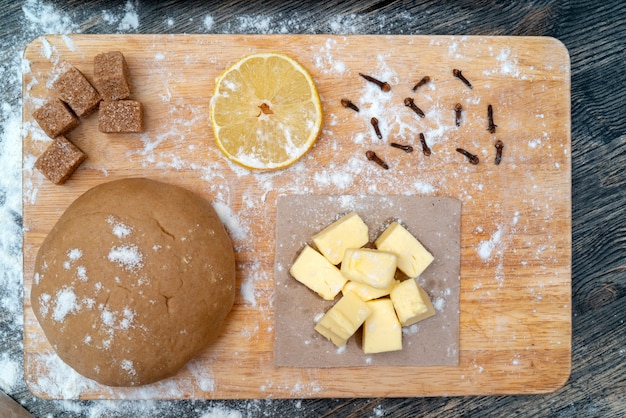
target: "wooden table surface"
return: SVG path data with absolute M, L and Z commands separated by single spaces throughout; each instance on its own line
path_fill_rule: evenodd
M 317 5 L 301 5 L 251 1 L 239 1 L 213 5 L 201 1 L 136 3 L 95 1 L 38 2 L 0 1 L 0 22 L 3 33 L 2 56 L 12 60 L 16 42 L 28 43 L 21 34 L 43 34 L 60 27 L 74 33 L 316 33 L 551 36 L 564 43 L 571 56 L 572 202 L 572 375 L 563 388 L 545 395 L 514 396 L 279 400 L 265 401 L 175 401 L 162 410 L 173 416 L 200 416 L 216 407 L 239 412 L 244 416 L 500 416 L 626 416 L 626 337 L 624 322 L 626 315 L 626 266 L 624 257 L 626 246 L 626 119 L 623 115 L 626 98 L 623 45 L 626 40 L 626 10 L 621 0 L 598 2 L 555 2 L 538 0 L 525 2 L 387 2 L 365 1 L 345 3 L 319 1 Z M 36 416 L 82 416 L 97 409 L 97 401 L 75 403 L 47 401 L 34 398 L 22 382 L 8 393 Z M 20 356 L 22 336 L 0 339 L 0 358 Z M 17 320 L 1 313 L 0 330 L 10 329 L 8 322 Z M 16 104 L 21 99 L 3 92 L 3 103 Z M 45 17 L 69 20 L 65 25 L 46 23 Z M 153 412 L 161 410 L 138 405 L 137 416 L 149 409 Z M 3 67 L 14 70 L 7 77 L 18 73 L 19 68 Z M 33 9 L 41 15 L 32 17 Z

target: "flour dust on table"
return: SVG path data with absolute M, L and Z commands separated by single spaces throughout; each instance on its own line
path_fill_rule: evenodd
M 67 14 L 52 2 L 33 0 L 27 0 L 22 4 L 19 34 L 11 36 L 6 55 L 0 66 L 0 87 L 11 99 L 2 103 L 0 138 L 0 165 L 3 169 L 3 174 L 0 178 L 0 220 L 4 233 L 0 235 L 0 263 L 3 267 L 0 277 L 0 307 L 3 312 L 3 326 L 0 338 L 7 342 L 12 342 L 14 348 L 0 356 L 0 390 L 10 393 L 24 390 L 22 358 L 22 277 L 21 254 L 22 239 L 21 146 L 21 72 L 29 70 L 29 63 L 21 60 L 24 46 L 35 37 L 45 33 L 60 34 L 79 33 L 92 18 L 101 19 L 101 29 L 119 33 L 139 31 L 141 27 L 140 8 L 137 2 L 128 1 L 120 6 L 104 7 L 98 16 L 77 11 Z M 115 415 L 149 416 L 164 415 L 181 408 L 174 403 L 149 401 L 117 402 L 90 402 L 54 401 L 55 408 L 82 416 L 97 417 Z M 307 16 L 293 16 L 287 23 L 283 17 L 257 16 L 243 16 L 227 28 L 235 32 L 269 32 L 280 33 L 314 29 L 305 24 Z M 48 387 L 43 392 L 57 393 L 64 398 L 73 398 L 78 396 L 85 381 L 56 357 L 42 360 L 58 371 L 57 379 L 53 381 L 41 380 L 37 384 Z M 241 417 L 242 412 L 223 406 L 197 406 L 191 409 L 204 418 Z M 227 206 L 216 204 L 222 219 L 229 221 L 230 231 L 242 242 L 245 237 L 247 227 L 234 217 Z M 338 17 L 330 23 L 331 30 L 342 32 L 351 27 L 355 31 L 354 23 L 360 20 L 360 25 L 366 25 L 365 20 Z M 213 16 L 207 13 L 202 21 L 198 21 L 198 32 L 215 30 L 216 26 Z M 249 401 L 243 409 L 249 412 L 267 409 L 269 402 Z M 254 304 L 254 285 L 252 281 L 246 288 L 246 300 Z M 175 16 L 165 16 L 166 27 L 174 27 L 178 23 Z M 27 157 L 24 161 L 24 169 L 33 170 L 34 160 Z M 32 187 L 29 201 L 37 200 L 37 187 Z M 52 57 L 52 51 L 44 43 L 43 48 L 46 55 Z M 73 49 L 72 40 L 66 37 L 68 48 Z
M 4 232 L 0 235 L 0 264 L 3 268 L 0 274 L 0 308 L 3 323 L 0 337 L 11 350 L 0 354 L 0 390 L 10 394 L 27 390 L 23 381 L 22 338 L 23 322 L 21 297 L 22 293 L 22 200 L 21 181 L 22 163 L 21 134 L 22 130 L 21 97 L 21 72 L 29 71 L 29 63 L 22 60 L 23 48 L 36 36 L 47 33 L 64 34 L 81 32 L 83 24 L 93 17 L 90 12 L 67 14 L 50 1 L 26 0 L 21 7 L 21 31 L 9 37 L 4 47 L 5 58 L 0 65 L 0 89 L 5 93 L 0 112 L 0 166 L 4 172 L 0 179 L 0 223 Z M 185 409 L 191 414 L 208 418 L 235 418 L 243 416 L 241 411 L 216 403 L 186 407 L 174 402 L 138 401 L 129 402 L 119 401 L 80 402 L 76 401 L 50 401 L 48 409 L 87 417 L 116 416 L 135 416 L 139 417 L 166 416 Z M 55 355 L 41 361 L 59 372 L 54 380 L 41 379 L 37 384 L 66 399 L 77 398 L 87 381 L 63 363 Z M 119 6 L 101 9 L 100 17 L 111 32 L 134 32 L 140 27 L 138 3 L 129 1 Z M 258 411 L 266 407 L 255 401 L 249 401 L 243 410 Z M 32 170 L 34 162 L 26 158 L 23 165 L 26 170 Z M 43 44 L 44 53 L 52 57 L 52 51 Z M 37 189 L 33 187 L 31 199 L 37 199 Z M 69 49 L 74 48 L 68 36 L 66 40 Z M 151 398 L 150 393 L 142 397 Z
M 84 15 L 79 10 L 67 15 L 50 2 L 28 0 L 22 6 L 22 32 L 11 37 L 9 58 L 0 65 L 0 86 L 12 99 L 2 103 L 0 150 L 0 164 L 6 174 L 0 178 L 0 222 L 7 232 L 0 237 L 0 262 L 5 268 L 0 277 L 0 308 L 9 315 L 0 337 L 13 343 L 14 348 L 0 357 L 0 388 L 12 394 L 26 389 L 22 380 L 21 229 L 21 132 L 20 72 L 29 72 L 29 63 L 21 60 L 22 51 L 29 41 L 40 35 L 77 33 L 97 22 L 99 30 L 122 33 L 142 31 L 140 3 L 129 1 L 118 6 L 104 8 L 100 13 Z M 314 189 L 341 193 L 364 177 L 379 175 L 378 169 L 354 154 L 342 162 L 331 162 L 314 173 L 314 187 L 305 182 L 305 174 L 295 167 L 293 183 L 285 187 L 275 175 L 252 175 L 261 193 L 244 195 L 241 212 L 233 210 L 233 194 L 215 172 L 220 164 L 204 164 L 195 166 L 208 186 L 207 191 L 217 197 L 216 208 L 235 240 L 236 248 L 246 250 L 251 236 L 248 215 L 255 213 L 255 208 L 271 199 L 274 190 L 285 193 L 309 193 Z M 399 13 L 389 20 L 384 12 L 373 16 L 340 15 L 329 20 L 326 28 L 312 27 L 306 23 L 307 16 L 295 13 L 291 16 L 246 15 L 221 23 L 217 14 L 201 14 L 184 27 L 202 33 L 213 31 L 228 33 L 313 33 L 323 31 L 334 33 L 391 33 L 415 16 Z M 503 269 L 506 254 L 514 254 L 519 243 L 514 237 L 516 233 L 525 233 L 536 220 L 554 217 L 556 202 L 541 206 L 533 200 L 541 195 L 541 184 L 536 183 L 524 190 L 533 215 L 517 210 L 514 216 L 503 216 L 472 226 L 470 252 L 486 266 L 495 266 L 500 285 L 507 279 Z M 154 401 L 108 402 L 53 401 L 54 408 L 83 416 L 133 415 L 138 416 L 166 415 L 182 409 L 195 417 L 238 416 L 272 409 L 271 401 L 247 401 L 236 411 L 221 403 L 158 402 Z M 546 130 L 517 138 L 517 153 L 504 154 L 510 164 L 521 168 L 525 162 L 524 152 L 542 150 L 556 172 L 569 169 L 560 157 L 569 155 L 569 149 L 560 146 L 550 132 L 550 113 L 534 108 L 536 122 Z M 458 197 L 469 205 L 490 191 L 491 185 L 484 179 L 466 181 L 463 177 L 470 168 L 462 166 L 451 180 L 427 174 L 411 180 L 409 190 L 419 195 L 444 194 L 457 187 L 453 183 L 458 182 L 464 187 Z M 165 136 L 142 136 L 140 149 L 128 155 L 147 166 L 178 170 L 189 168 L 188 163 L 171 153 L 159 153 L 159 147 L 176 136 L 184 136 L 187 132 L 184 123 Z M 420 87 L 426 101 L 427 116 L 440 122 L 428 127 L 426 138 L 432 145 L 443 144 L 454 123 L 452 110 L 435 101 L 441 86 L 437 82 Z M 45 368 L 58 370 L 57 375 L 37 382 L 45 392 L 73 399 L 89 389 L 89 384 L 61 366 L 58 358 L 42 358 L 40 362 Z M 523 63 L 511 48 L 491 51 L 498 65 L 484 71 L 481 76 L 504 76 L 532 80 L 533 72 L 525 73 Z M 367 146 L 378 144 L 367 128 L 374 109 L 385 101 L 373 103 L 380 93 L 374 89 L 356 94 L 363 113 L 355 117 L 363 126 L 347 139 Z M 249 265 L 251 273 L 242 283 L 241 296 L 245 304 L 254 308 L 263 307 L 264 293 L 260 287 L 268 279 L 259 265 Z M 337 44 L 330 41 L 317 51 L 314 66 L 322 74 L 347 74 L 351 69 L 335 55 Z M 197 110 L 176 100 L 174 86 L 165 86 L 159 97 L 171 105 L 177 120 L 198 123 Z M 534 253 L 520 260 L 520 268 L 540 264 L 545 270 L 558 260 L 552 256 L 554 248 L 549 245 L 536 248 Z M 341 154 L 341 142 L 333 135 L 344 120 L 344 114 L 337 110 L 330 115 L 326 126 L 330 150 Z M 393 108 L 382 123 L 383 133 L 394 132 L 407 138 L 414 133 L 395 116 L 400 109 Z M 555 280 L 546 276 L 542 286 L 530 287 L 525 292 L 536 310 L 546 307 L 541 302 Z M 487 277 L 470 284 L 478 297 L 488 299 L 498 291 Z M 477 381 L 486 369 L 479 358 L 472 358 L 473 372 L 460 377 L 465 382 Z M 210 390 L 215 384 L 213 377 L 192 366 L 191 373 L 202 387 Z M 149 388 L 145 393 L 129 395 L 142 398 L 160 396 L 170 390 L 176 396 L 181 388 Z M 33 204 L 40 198 L 38 184 L 25 184 L 25 201 Z M 376 75 L 394 80 L 394 69 L 385 66 L 382 56 L 377 62 Z M 463 58 L 463 40 L 459 39 L 448 46 L 450 58 Z M 484 100 L 468 91 L 465 97 L 468 104 L 487 107 Z M 524 363 L 518 354 L 512 354 L 508 360 L 514 374 Z M 180 27 L 177 17 L 165 14 L 162 21 L 167 28 Z M 42 40 L 42 55 L 55 60 L 53 45 Z M 23 169 L 32 172 L 34 159 L 26 154 Z M 63 39 L 70 52 L 78 49 L 69 35 Z M 167 51 L 154 51 L 155 63 L 166 59 Z M 389 186 L 369 185 L 366 191 L 376 193 Z M 443 309 L 446 300 L 444 295 L 432 302 Z M 479 146 L 479 156 L 484 156 L 493 151 L 489 148 Z M 243 179 L 248 177 L 247 172 L 230 167 Z M 243 331 L 252 338 L 257 331 L 252 327 Z M 453 154 L 444 154 L 444 161 L 452 162 Z M 104 176 L 108 176 L 107 167 L 97 167 Z M 383 408 L 376 408 L 376 414 L 384 415 Z M 500 330 L 512 324 L 499 323 Z M 297 410 L 302 401 L 294 401 Z M 502 97 L 503 103 L 514 99 Z M 294 386 L 295 394 L 302 392 Z M 30 125 L 24 127 L 34 133 Z

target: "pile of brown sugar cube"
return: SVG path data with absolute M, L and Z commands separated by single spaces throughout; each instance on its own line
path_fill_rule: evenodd
M 68 69 L 53 83 L 53 89 L 56 95 L 33 113 L 33 117 L 44 131 L 53 141 L 43 154 L 36 160 L 35 166 L 43 175 L 55 184 L 63 184 L 85 159 L 86 155 L 67 138 L 67 134 L 79 125 L 81 117 L 87 117 L 98 108 L 98 130 L 104 133 L 138 133 L 144 131 L 142 103 L 130 99 L 131 93 L 130 73 L 124 55 L 118 50 L 97 55 L 94 59 L 94 75 L 93 84 L 76 68 L 68 63 Z

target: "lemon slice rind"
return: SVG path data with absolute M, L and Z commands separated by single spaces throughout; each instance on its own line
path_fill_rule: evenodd
M 257 53 L 246 56 L 228 68 L 217 78 L 215 91 L 210 104 L 210 117 L 216 143 L 221 152 L 234 162 L 249 169 L 272 170 L 288 167 L 300 159 L 311 149 L 320 133 L 322 126 L 322 107 L 318 91 L 310 74 L 297 62 L 284 54 L 276 53 Z

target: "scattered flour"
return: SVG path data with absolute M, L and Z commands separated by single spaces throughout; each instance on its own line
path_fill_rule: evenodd
M 39 354 L 35 356 L 40 369 L 37 376 L 31 379 L 31 385 L 35 393 L 44 393 L 54 397 L 66 399 L 77 399 L 83 391 L 94 389 L 97 385 L 95 382 L 84 377 L 79 374 L 62 361 L 56 354 Z M 54 373 L 48 373 L 47 370 L 54 370 Z
M 11 317 L 6 331 L 0 337 L 14 341 L 17 349 L 0 357 L 0 388 L 6 391 L 25 391 L 21 375 L 22 292 L 21 273 L 21 104 L 17 98 L 10 102 L 3 102 L 1 115 L 0 162 L 5 174 L 0 178 L 0 222 L 5 232 L 0 237 L 0 306 Z M 387 20 L 382 13 L 377 16 L 337 15 L 321 28 L 306 27 L 307 16 L 289 16 L 242 15 L 233 21 L 219 27 L 210 14 L 194 22 L 200 32 L 217 31 L 239 33 L 264 33 L 307 32 L 358 33 L 376 31 L 393 33 L 398 24 Z M 0 67 L 4 78 L 0 85 L 11 97 L 20 97 L 21 80 L 18 69 L 28 69 L 28 64 L 20 59 L 21 50 L 33 37 L 46 33 L 66 34 L 80 32 L 93 17 L 62 12 L 52 2 L 25 0 L 22 7 L 23 33 L 14 42 L 8 58 Z M 380 143 L 369 129 L 368 120 L 372 115 L 383 116 L 382 128 L 385 134 L 407 140 L 418 133 L 409 120 L 400 116 L 406 109 L 386 98 L 372 86 L 364 84 L 360 104 L 364 110 L 360 116 L 366 135 L 355 132 L 350 140 L 367 145 Z M 69 411 L 89 417 L 114 416 L 174 416 L 183 403 L 146 401 L 117 401 L 73 402 L 63 401 L 55 404 L 59 411 Z M 94 388 L 95 384 L 77 374 L 54 355 L 39 356 L 40 371 L 46 371 L 33 384 L 34 389 L 49 395 L 73 399 Z M 235 212 L 226 193 L 214 207 L 237 244 L 263 238 L 251 237 L 246 214 L 255 212 L 273 188 L 273 176 L 261 174 L 253 176 L 265 193 L 260 199 L 245 196 L 241 213 Z M 315 184 L 321 190 L 343 191 L 361 179 L 381 174 L 361 158 L 351 157 L 341 171 L 328 166 L 315 174 Z M 244 412 L 211 402 L 194 402 L 194 409 L 187 414 L 204 418 L 240 417 L 246 414 L 271 415 L 270 402 L 250 400 L 240 404 Z M 139 3 L 128 1 L 122 5 L 103 10 L 97 18 L 112 30 L 123 33 L 140 31 Z M 444 142 L 453 126 L 445 107 L 427 94 L 423 105 L 434 124 L 423 129 L 431 145 Z M 348 70 L 345 64 L 332 55 L 338 46 L 332 42 L 328 42 L 316 55 L 315 66 L 323 72 L 343 74 Z M 56 298 L 56 305 L 48 300 L 53 317 L 63 319 L 75 309 L 90 305 L 89 301 L 78 302 L 71 289 L 65 289 Z M 129 246 L 113 248 L 109 259 L 127 268 L 136 268 L 141 265 L 142 257 L 138 250 Z M 445 179 L 419 178 L 406 193 L 433 194 L 446 191 Z M 508 49 L 503 49 L 496 57 L 500 65 L 492 72 L 512 76 L 520 75 L 517 60 Z M 484 260 L 489 260 L 502 242 L 503 229 L 499 228 L 489 239 L 480 243 L 476 252 Z M 109 326 L 132 327 L 133 315 L 131 310 L 116 314 L 103 312 L 103 322 Z M 242 283 L 241 292 L 246 302 L 254 306 L 258 305 L 255 282 L 268 278 L 249 276 Z M 380 55 L 373 64 L 374 75 L 397 83 L 397 74 L 385 65 L 385 55 Z M 143 138 L 147 160 L 155 161 L 154 150 L 162 143 L 183 132 L 177 131 L 164 138 Z M 213 390 L 215 383 L 212 375 L 205 369 L 195 371 L 190 369 L 202 390 Z M 168 390 L 175 394 L 177 389 L 164 386 L 155 386 L 135 393 L 146 397 L 157 396 Z M 287 187 L 287 192 L 299 191 L 310 192 L 302 187 L 302 179 L 295 166 L 293 184 Z M 119 239 L 126 238 L 132 231 L 123 225 L 112 226 L 112 231 Z M 52 60 L 57 58 L 51 45 L 43 38 L 42 53 Z M 37 186 L 25 185 L 25 194 L 31 202 L 37 199 Z M 449 54 L 456 57 L 461 49 L 456 42 L 450 46 Z M 172 158 L 167 167 L 183 168 L 185 163 Z M 400 13 L 397 22 L 401 25 L 415 17 Z M 542 147 L 543 139 L 528 141 L 528 148 Z M 34 157 L 26 155 L 24 163 L 27 170 L 32 169 Z M 340 151 L 340 141 L 329 132 L 336 151 Z M 373 411 L 376 416 L 384 416 L 386 411 L 377 405 Z M 305 389 L 301 383 L 293 386 L 295 396 Z M 173 17 L 166 17 L 165 22 L 170 28 L 177 23 Z M 172 100 L 172 94 L 166 86 L 165 102 Z M 77 266 L 78 277 L 86 277 L 86 271 Z M 75 49 L 70 37 L 64 40 L 69 49 Z M 81 256 L 68 254 L 69 261 L 77 262 Z M 121 366 L 132 372 L 132 363 L 125 362 Z M 417 332 L 418 326 L 412 326 L 402 332 Z M 480 97 L 470 97 L 468 102 L 478 104 Z M 424 92 L 431 93 L 438 86 L 434 83 Z M 445 299 L 439 298 L 433 302 L 438 306 L 445 303 Z M 157 53 L 155 61 L 164 60 L 166 55 Z M 369 185 L 368 192 L 377 192 L 376 185 Z M 241 178 L 248 174 L 239 170 Z M 520 219 L 517 213 L 514 222 Z
M 211 31 L 214 25 L 214 18 L 210 15 L 206 15 L 203 21 L 204 27 L 207 31 Z
M 111 226 L 112 232 L 117 238 L 122 239 L 128 237 L 132 232 L 132 227 L 127 225 L 122 222 L 116 221 L 114 216 L 109 216 L 107 219 L 107 223 Z
M 69 314 L 80 310 L 80 306 L 77 303 L 77 297 L 72 288 L 65 287 L 57 292 L 55 302 L 55 306 L 52 313 L 52 319 L 58 322 L 63 322 L 66 316 Z
M 210 368 L 207 368 L 203 362 L 194 359 L 189 362 L 186 366 L 190 371 L 194 377 L 199 388 L 204 391 L 209 392 L 213 391 L 215 387 L 215 382 L 213 374 Z
M 121 267 L 132 272 L 139 270 L 143 267 L 143 256 L 137 245 L 127 245 L 123 246 L 118 246 L 111 249 L 108 255 L 108 260 L 117 264 Z
M 123 12 L 116 10 L 103 10 L 102 15 L 103 21 L 111 25 L 117 25 L 116 30 L 119 32 L 127 32 L 136 31 L 139 26 L 139 18 L 135 3 L 128 1 L 124 6 Z
M 11 392 L 18 383 L 21 376 L 21 368 L 19 363 L 9 357 L 8 353 L 3 353 L 0 359 L 0 390 L 7 392 Z
M 115 224 L 112 231 L 115 236 L 121 239 L 127 237 L 132 232 L 131 228 L 123 224 Z
M 517 67 L 517 58 L 511 56 L 511 52 L 510 48 L 503 48 L 499 54 L 496 58 L 501 64 L 500 70 L 501 74 L 510 75 L 514 77 L 518 77 L 520 75 L 520 71 Z
M 61 13 L 55 9 L 53 5 L 43 2 L 35 0 L 26 0 L 22 8 L 26 22 L 30 31 L 38 33 L 52 33 L 67 34 L 80 31 L 80 25 L 74 22 L 72 17 Z
M 413 324 L 413 325 L 402 327 L 402 331 L 403 335 L 409 336 L 417 334 L 419 332 L 420 326 L 419 324 Z
M 374 407 L 373 411 L 376 417 L 382 417 L 386 415 L 386 413 L 384 408 L 382 405 L 378 405 Z
M 74 261 L 75 261 L 79 260 L 82 256 L 82 251 L 79 249 L 77 248 L 69 250 L 67 255 L 68 255 L 69 260 Z
M 199 418 L 242 418 L 243 416 L 242 412 L 232 410 L 228 410 L 221 408 L 216 407 L 212 407 L 207 412 L 202 414 Z
M 253 307 L 257 307 L 258 304 L 257 299 L 257 284 L 261 282 L 267 283 L 269 279 L 266 272 L 263 270 L 262 266 L 259 262 L 255 262 L 246 266 L 244 270 L 246 272 L 241 287 L 241 293 L 246 303 Z
M 68 257 L 66 261 L 64 261 L 63 265 L 64 269 L 69 270 L 71 269 L 72 263 L 78 260 L 82 257 L 82 251 L 79 249 L 72 249 L 68 251 L 67 256 Z
M 244 281 L 241 286 L 241 293 L 244 299 L 250 306 L 255 307 L 257 306 L 257 302 L 255 293 L 255 289 L 254 278 L 248 276 Z
M 502 235 L 502 229 L 497 229 L 491 236 L 489 240 L 483 241 L 479 244 L 478 249 L 478 254 L 482 260 L 490 260 L 493 251 L 496 247 L 501 241 Z
M 443 311 L 446 305 L 446 301 L 445 298 L 441 297 L 436 297 L 433 301 L 433 306 L 436 311 L 441 312 Z
M 324 47 L 317 51 L 315 55 L 315 66 L 324 74 L 343 74 L 346 70 L 346 64 L 342 61 L 337 60 L 333 51 L 337 48 L 337 44 L 336 40 L 328 39 L 325 44 Z
M 233 210 L 230 206 L 223 202 L 218 201 L 213 203 L 213 206 L 223 224 L 224 223 L 232 238 L 238 241 L 244 241 L 248 236 L 250 228 L 243 224 L 241 219 Z
M 3 48 L 4 58 L 0 66 L 0 87 L 3 92 L 0 116 L 0 166 L 4 169 L 0 180 L 0 222 L 3 232 L 0 237 L 0 309 L 3 313 L 0 334 L 4 346 L 14 347 L 0 355 L 0 389 L 10 394 L 27 391 L 22 375 L 22 272 L 21 249 L 22 245 L 21 132 L 21 71 L 29 71 L 29 63 L 22 60 L 22 51 L 31 40 L 43 34 L 61 34 L 80 33 L 83 27 L 92 27 L 99 19 L 105 31 L 132 32 L 140 30 L 139 2 L 129 1 L 118 6 L 106 6 L 99 15 L 94 16 L 91 10 L 67 12 L 51 1 L 26 0 L 22 3 L 19 34 L 10 36 Z M 267 412 L 268 402 L 242 401 L 240 411 L 217 402 L 195 402 L 187 407 L 184 403 L 167 401 L 48 401 L 33 398 L 26 403 L 36 413 L 39 407 L 51 416 L 63 416 L 68 415 L 94 418 L 108 416 L 152 417 L 157 416 L 201 416 L 205 418 L 234 418 Z M 53 355 L 36 355 L 37 376 L 29 379 L 35 392 L 58 398 L 76 399 L 83 393 L 93 390 L 97 385 L 79 375 Z M 49 294 L 50 313 L 56 309 L 55 314 L 59 319 L 69 314 L 78 304 L 69 289 L 61 294 L 59 305 L 52 304 L 53 299 Z M 53 60 L 57 59 L 57 54 L 45 38 L 41 38 L 43 55 Z M 33 203 L 37 197 L 37 183 L 25 184 L 24 194 Z M 149 398 L 166 392 L 167 388 L 159 388 L 139 394 Z M 24 159 L 24 169 L 32 171 L 35 157 L 26 155 Z M 124 327 L 131 316 L 122 314 L 118 325 Z M 65 43 L 70 50 L 76 50 L 70 37 L 64 37 Z M 78 253 L 74 252 L 68 258 L 73 263 L 79 261 Z M 253 19 L 248 19 L 249 30 L 258 30 Z M 166 26 L 174 26 L 176 20 L 167 17 Z M 86 270 L 77 266 L 78 276 L 86 275 Z M 124 229 L 115 229 L 116 235 L 125 236 Z M 81 301 L 82 305 L 87 306 L 89 301 Z M 42 136 L 41 141 L 49 141 Z
M 120 367 L 130 375 L 136 375 L 136 370 L 135 370 L 133 361 L 125 359 L 120 362 Z
M 101 311 L 100 318 L 104 326 L 103 328 L 106 330 L 110 337 L 113 337 L 116 330 L 127 330 L 134 326 L 135 311 L 126 306 L 121 313 L 109 310 L 106 306 L 100 304 L 99 309 Z

